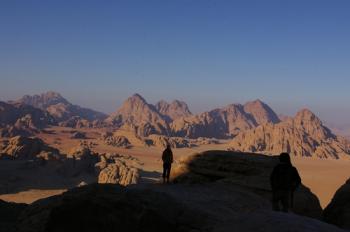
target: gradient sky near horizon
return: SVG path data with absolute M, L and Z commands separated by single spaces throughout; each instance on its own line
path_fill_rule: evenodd
M 71 102 L 106 112 L 113 112 L 129 95 L 138 92 L 153 104 L 160 99 L 170 100 L 177 99 L 186 101 L 195 113 L 237 102 L 241 103 L 258 98 L 266 102 L 278 113 L 293 114 L 300 108 L 308 107 L 319 115 L 325 121 L 336 124 L 350 123 L 350 0 L 284 0 L 267 1 L 255 0 L 229 1 L 213 0 L 105 1 L 77 0 L 73 1 L 63 0 L 57 1 L 1 0 L 0 8 L 0 100 L 16 99 L 25 94 L 33 94 L 51 90 L 59 92 Z

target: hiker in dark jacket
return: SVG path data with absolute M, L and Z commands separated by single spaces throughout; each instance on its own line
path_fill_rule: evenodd
M 292 166 L 289 154 L 287 153 L 281 153 L 279 157 L 280 163 L 274 167 L 270 177 L 270 181 L 272 190 L 272 200 L 273 210 L 280 211 L 280 203 L 282 206 L 282 211 L 287 212 L 291 207 L 293 203 L 293 193 L 298 187 L 301 183 L 301 179 L 298 172 L 296 168 Z
M 169 182 L 171 167 L 173 160 L 173 154 L 170 145 L 167 145 L 167 148 L 163 151 L 162 155 L 163 167 L 163 183 L 165 183 L 165 182 L 169 183 Z

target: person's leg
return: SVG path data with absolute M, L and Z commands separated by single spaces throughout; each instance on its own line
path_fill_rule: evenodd
M 162 174 L 163 179 L 163 183 L 165 183 L 166 177 L 167 168 L 165 163 L 163 163 L 163 176 Z
M 167 182 L 169 183 L 170 176 L 171 168 L 171 164 L 168 164 L 167 171 Z
M 280 211 L 279 201 L 280 201 L 279 197 L 278 196 L 278 192 L 276 191 L 275 190 L 272 194 L 272 209 L 275 211 Z
M 284 191 L 282 197 L 281 196 L 282 207 L 282 211 L 284 212 L 288 212 L 290 207 L 290 192 L 288 191 Z

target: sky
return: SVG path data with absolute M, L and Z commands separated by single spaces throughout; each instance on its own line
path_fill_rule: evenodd
M 278 113 L 292 115 L 302 108 L 308 107 L 327 122 L 339 125 L 350 124 L 350 0 L 278 0 L 274 1 L 248 0 L 237 1 L 205 0 L 181 0 L 99 1 L 84 0 L 64 1 L 0 0 L 0 101 L 15 99 L 25 94 L 35 94 L 51 90 L 59 92 L 71 102 L 105 112 L 113 112 L 130 94 L 139 93 L 152 104 L 161 99 L 169 100 L 179 99 L 188 103 L 192 111 L 196 113 L 233 103 L 241 103 L 259 98 L 267 103 Z

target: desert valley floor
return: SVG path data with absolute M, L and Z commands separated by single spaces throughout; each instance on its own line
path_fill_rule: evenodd
M 162 148 L 153 146 L 149 147 L 141 146 L 134 146 L 128 149 L 115 147 L 107 145 L 100 140 L 100 129 L 76 129 L 60 127 L 51 127 L 51 133 L 39 134 L 38 137 L 42 139 L 48 144 L 64 152 L 68 152 L 73 148 L 77 146 L 83 141 L 94 145 L 93 150 L 100 153 L 116 153 L 125 155 L 129 155 L 138 159 L 141 164 L 141 183 L 159 183 L 161 174 L 162 164 L 160 159 Z M 292 157 L 292 162 L 298 169 L 302 178 L 303 184 L 310 188 L 312 192 L 316 194 L 320 200 L 321 206 L 324 207 L 329 203 L 337 189 L 350 177 L 350 160 L 344 160 Z M 14 193 L 4 194 L 0 195 L 0 199 L 7 201 L 30 203 L 36 200 L 64 192 L 67 189 L 61 188 L 51 188 L 46 187 L 37 189 L 28 189 Z M 201 145 L 196 147 L 188 148 L 173 149 L 175 160 L 174 166 L 183 158 L 195 153 L 210 150 L 226 150 L 228 146 L 226 140 L 221 140 L 219 144 Z M 82 140 L 78 139 L 71 139 L 69 131 L 78 130 L 86 133 L 87 139 Z M 9 162 L 4 161 L 0 161 L 0 174 L 4 175 L 9 168 Z M 42 176 L 38 176 L 36 180 L 40 183 Z

